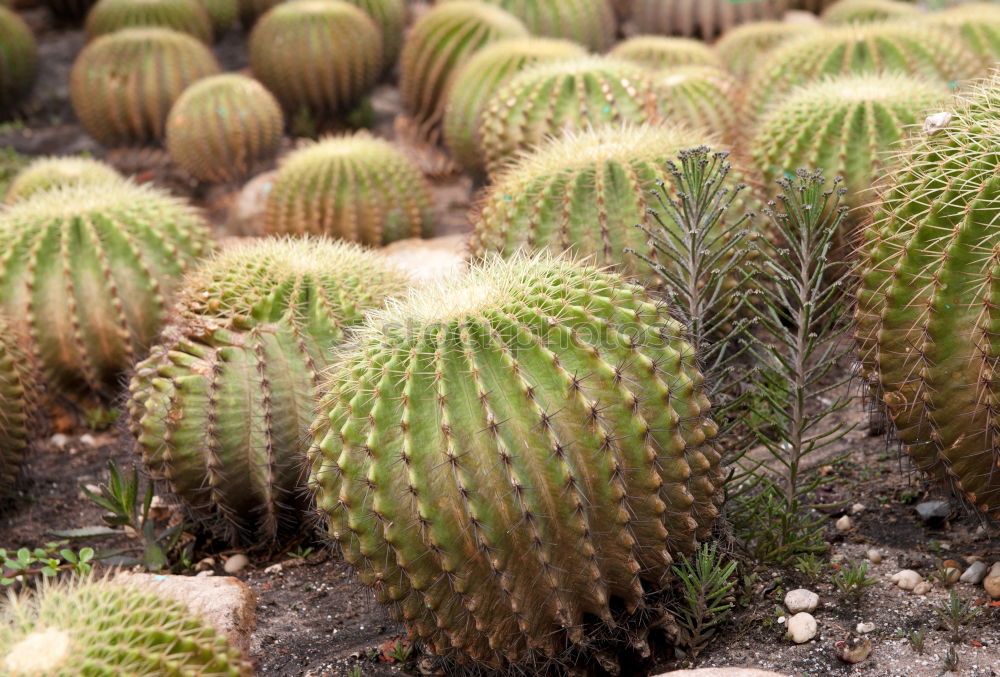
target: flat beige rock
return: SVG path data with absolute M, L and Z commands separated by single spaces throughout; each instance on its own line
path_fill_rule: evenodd
M 467 267 L 468 247 L 468 234 L 462 233 L 426 239 L 410 238 L 394 242 L 379 250 L 383 255 L 409 275 L 415 284 L 438 280 L 463 271 Z

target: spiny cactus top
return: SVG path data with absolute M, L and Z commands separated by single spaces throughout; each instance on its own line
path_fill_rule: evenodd
M 0 112 L 6 112 L 23 96 L 29 91 L 37 75 L 38 63 L 37 45 L 33 34 L 25 22 L 13 11 L 0 5 Z
M 81 156 L 55 156 L 36 159 L 15 176 L 8 187 L 5 200 L 9 204 L 29 197 L 37 192 L 67 184 L 78 183 L 92 184 L 120 180 L 121 176 L 115 169 L 105 163 L 95 159 Z
M 852 23 L 865 23 L 882 21 L 892 19 L 912 17 L 920 14 L 921 10 L 911 3 L 901 2 L 894 0 L 840 0 L 823 11 L 822 18 L 825 23 L 834 25 Z
M 28 357 L 24 352 L 16 334 L 10 330 L 5 320 L 0 319 L 0 506 L 11 497 L 16 487 L 31 439 L 33 421 L 37 404 L 34 398 L 36 386 Z
M 654 87 L 661 116 L 665 120 L 678 123 L 685 123 L 694 128 L 700 127 L 727 141 L 736 136 L 736 125 L 738 117 L 735 101 L 739 94 L 739 81 L 723 69 L 710 66 L 682 66 L 663 70 L 654 77 Z
M 179 602 L 163 598 L 152 593 L 98 579 L 44 586 L 31 597 L 28 592 L 12 598 L 0 614 L 0 666 L 4 675 L 11 677 L 68 677 L 72 675 L 198 675 L 204 677 L 251 677 L 251 663 L 217 631 Z
M 582 47 L 569 41 L 539 38 L 504 40 L 488 46 L 476 53 L 457 73 L 449 93 L 444 117 L 443 130 L 445 142 L 458 164 L 468 171 L 481 172 L 484 168 L 484 161 L 479 149 L 479 136 L 481 131 L 482 113 L 490 97 L 513 75 L 536 63 L 562 60 L 583 57 L 586 53 Z
M 671 35 L 696 36 L 709 39 L 739 24 L 756 21 L 778 19 L 783 16 L 786 4 L 784 0 L 683 0 L 633 0 L 633 23 L 642 28 L 643 32 Z
M 157 189 L 121 181 L 96 184 L 75 184 L 43 191 L 0 211 L 0 240 L 3 244 L 0 260 L 0 306 L 39 365 L 54 383 L 69 390 L 83 387 L 107 395 L 119 374 L 143 353 L 162 326 L 173 291 L 185 271 L 210 250 L 209 231 L 199 213 L 185 203 Z
M 383 69 L 384 59 L 382 32 L 371 17 L 363 10 L 344 0 L 299 0 L 277 5 L 257 21 L 249 38 L 250 63 L 253 73 L 277 98 L 289 116 L 305 111 L 315 119 L 323 120 L 346 112 L 374 87 Z
M 124 28 L 147 27 L 163 27 L 190 34 L 203 42 L 211 43 L 213 34 L 211 20 L 206 10 L 198 0 L 99 0 L 87 15 L 85 29 L 89 40 Z
M 967 47 L 973 51 L 981 58 L 983 73 L 987 72 L 1000 58 L 1000 6 L 984 3 L 967 3 L 941 11 L 926 14 L 921 20 L 927 24 L 937 26 L 959 35 Z
M 384 70 L 388 72 L 392 70 L 397 62 L 402 45 L 408 17 L 407 0 L 346 0 L 367 12 L 381 30 L 383 38 L 383 54 Z
M 766 22 L 754 22 L 737 27 L 723 35 L 714 45 L 715 50 L 728 69 L 735 75 L 741 78 L 746 78 L 755 72 L 761 62 L 769 52 L 789 41 L 822 30 L 817 25 L 793 22 L 764 21 Z
M 626 40 L 615 46 L 609 53 L 612 56 L 656 69 L 660 69 L 685 65 L 698 65 L 721 66 L 721 62 L 717 54 L 703 42 L 694 39 L 678 37 L 640 35 Z
M 900 143 L 934 108 L 943 104 L 948 96 L 948 90 L 940 81 L 926 81 L 894 73 L 890 74 L 848 75 L 828 79 L 797 89 L 761 121 L 752 143 L 751 151 L 768 187 L 777 192 L 776 179 L 793 174 L 798 168 L 823 169 L 826 176 L 843 176 L 847 190 L 844 203 L 855 209 L 871 203 L 874 197 L 869 189 L 891 164 L 892 156 L 900 150 Z M 864 215 L 856 214 L 857 219 L 863 219 Z
M 186 87 L 199 79 L 219 72 L 219 65 L 208 47 L 190 35 L 163 28 L 130 28 L 101 36 L 87 45 L 76 59 L 71 72 L 70 93 L 73 108 L 83 127 L 92 136 L 104 145 L 130 145 L 157 141 L 162 137 L 170 108 Z
M 997 282 L 1000 278 L 1000 189 L 996 168 L 1000 162 L 1000 79 L 996 76 L 980 84 L 955 110 L 928 118 L 922 133 L 903 154 L 900 165 L 874 211 L 872 226 L 864 230 L 860 252 L 856 331 L 863 371 L 892 418 L 899 439 L 921 468 L 948 482 L 983 512 L 1000 519 L 1000 429 L 997 416 L 999 392 L 995 367 L 1000 350 L 996 329 L 1000 319 Z
M 567 39 L 582 45 L 595 52 L 604 52 L 615 43 L 617 27 L 616 17 L 610 0 L 479 0 L 496 5 L 520 19 L 533 35 Z
M 620 126 L 627 123 L 639 124 L 660 119 L 650 74 L 640 66 L 608 57 L 588 57 L 569 61 L 537 64 L 513 77 L 491 98 L 484 111 L 480 144 L 490 174 L 498 171 L 520 153 L 565 130 L 605 125 Z
M 426 180 L 411 160 L 389 142 L 362 132 L 349 136 L 329 137 L 303 147 L 285 157 L 268 195 L 265 218 L 265 231 L 275 234 L 324 234 L 373 246 L 380 246 L 404 238 L 430 236 L 433 226 L 430 189 Z
M 529 31 L 516 17 L 491 4 L 469 0 L 457 0 L 437 5 L 421 17 L 413 26 L 408 34 L 401 56 L 399 84 L 403 103 L 414 118 L 417 133 L 426 139 L 436 141 L 452 81 L 458 71 L 475 52 L 489 44 L 504 39 L 529 37 Z
M 712 442 L 716 434 L 691 345 L 678 338 L 684 330 L 642 290 L 614 274 L 562 260 L 518 257 L 508 261 L 493 258 L 465 275 L 411 293 L 409 298 L 371 315 L 353 347 L 331 371 L 313 434 L 311 474 L 319 508 L 329 517 L 329 530 L 361 578 L 430 650 L 497 666 L 535 656 L 556 656 L 586 641 L 586 618 L 613 621 L 612 597 L 630 613 L 643 606 L 645 593 L 663 585 L 676 552 L 690 552 L 710 531 L 721 499 L 719 457 Z
M 843 26 L 808 35 L 776 50 L 769 55 L 747 86 L 744 112 L 756 120 L 769 108 L 778 104 L 795 88 L 826 76 L 853 73 L 896 72 L 940 80 L 954 88 L 963 79 L 975 77 L 980 72 L 980 60 L 958 40 L 942 30 L 916 23 L 890 23 Z
M 270 161 L 277 155 L 283 137 L 284 119 L 280 106 L 271 93 L 256 80 L 239 74 L 224 74 L 203 79 L 185 90 L 171 109 L 167 122 L 166 145 L 171 158 L 194 177 L 208 181 L 234 181 L 250 174 L 263 163 Z

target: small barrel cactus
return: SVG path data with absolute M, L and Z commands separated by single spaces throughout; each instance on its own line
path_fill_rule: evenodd
M 5 606 L 0 617 L 0 666 L 4 675 L 11 677 L 126 674 L 133 675 L 201 675 L 207 677 L 251 677 L 252 665 L 227 639 L 180 602 L 105 579 L 75 579 L 68 583 L 44 586 L 31 597 L 26 591 Z
M 154 27 L 166 28 L 189 34 L 202 41 L 208 43 L 212 41 L 212 23 L 207 11 L 198 0 L 99 0 L 86 16 L 85 29 L 88 39 L 92 40 L 99 36 L 127 28 Z
M 980 57 L 983 72 L 988 72 L 1000 59 L 1000 6 L 983 3 L 968 3 L 950 8 L 946 10 L 927 14 L 921 19 L 923 23 L 941 28 L 959 36 L 967 47 Z
M 79 156 L 66 156 L 64 157 L 45 157 L 35 160 L 17 174 L 8 186 L 5 201 L 9 204 L 25 199 L 38 192 L 68 184 L 83 183 L 89 185 L 120 180 L 121 176 L 114 168 L 96 159 Z
M 162 327 L 173 291 L 185 271 L 210 249 L 209 230 L 197 210 L 161 191 L 121 180 L 94 184 L 73 184 L 40 192 L 0 212 L 0 241 L 5 242 L 0 260 L 0 307 L 49 380 L 65 390 L 88 389 L 96 394 L 110 395 L 117 376 L 145 351 Z
M 410 30 L 401 54 L 399 85 L 403 102 L 413 118 L 416 134 L 426 140 L 437 141 L 451 84 L 457 72 L 475 52 L 492 43 L 505 39 L 529 37 L 528 31 L 518 19 L 501 9 L 486 3 L 467 0 L 458 0 L 437 5 L 421 17 Z
M 84 20 L 89 10 L 98 0 L 44 0 L 44 4 L 48 7 L 58 21 L 74 24 L 78 23 Z
M 479 138 L 483 111 L 489 98 L 513 75 L 536 63 L 562 60 L 583 57 L 586 53 L 582 47 L 569 41 L 538 38 L 504 40 L 489 46 L 476 53 L 456 75 L 448 96 L 443 125 L 443 135 L 448 148 L 459 165 L 468 171 L 481 172 L 484 168 L 484 162 L 479 150 Z
M 533 35 L 571 40 L 595 52 L 603 52 L 610 48 L 615 42 L 617 27 L 616 17 L 610 0 L 479 0 L 499 6 L 522 21 L 527 28 Z
M 430 236 L 433 225 L 430 188 L 417 166 L 389 142 L 362 132 L 351 136 L 329 137 L 299 149 L 285 158 L 268 194 L 265 216 L 265 231 L 274 234 L 324 234 L 372 246 L 381 246 L 399 239 Z
M 383 68 L 382 34 L 372 18 L 363 10 L 343 0 L 299 0 L 278 5 L 266 13 L 255 25 L 249 39 L 250 62 L 253 73 L 276 97 L 290 118 L 305 113 L 312 119 L 323 121 L 347 112 L 359 102 L 376 84 Z
M 203 79 L 185 90 L 171 109 L 166 128 L 166 145 L 171 158 L 192 176 L 205 181 L 234 181 L 245 177 L 262 164 L 271 160 L 277 155 L 282 140 L 284 121 L 280 106 L 268 90 L 254 79 L 238 74 L 224 74 Z
M 0 489 L 0 505 L 11 498 L 16 488 L 31 439 L 35 389 L 35 382 L 28 357 L 24 354 L 16 335 L 9 329 L 6 321 L 0 319 L 0 413 Z
M 213 36 L 217 40 L 231 28 L 235 21 L 238 14 L 238 0 L 197 0 L 205 9 L 209 17 L 212 27 Z
M 767 185 L 777 191 L 776 179 L 793 174 L 798 168 L 823 169 L 827 176 L 839 176 L 844 179 L 847 191 L 845 204 L 857 210 L 870 203 L 873 197 L 869 189 L 891 164 L 891 156 L 907 133 L 935 107 L 943 104 L 949 95 L 948 89 L 938 81 L 925 81 L 897 74 L 847 75 L 821 81 L 795 90 L 760 122 L 751 145 L 751 153 Z
M 739 82 L 725 70 L 709 66 L 686 66 L 664 70 L 654 78 L 654 86 L 661 115 L 664 120 L 685 123 L 695 128 L 700 127 L 712 132 L 720 138 L 728 140 L 733 137 L 738 115 L 735 101 L 739 93 Z
M 311 477 L 320 510 L 329 518 L 329 530 L 360 577 L 429 650 L 492 665 L 563 655 L 586 642 L 585 618 L 614 622 L 613 597 L 629 612 L 643 608 L 645 594 L 663 586 L 676 553 L 691 552 L 710 532 L 721 498 L 722 475 L 713 440 L 716 434 L 692 347 L 681 339 L 684 330 L 645 291 L 616 275 L 558 259 L 519 257 L 508 261 L 494 258 L 464 276 L 422 290 L 384 312 L 373 313 L 351 348 L 330 372 L 313 433 Z
M 608 124 L 617 127 L 627 123 L 638 124 L 658 120 L 659 116 L 652 76 L 640 66 L 607 57 L 587 57 L 568 61 L 537 64 L 511 78 L 489 101 L 482 115 L 481 148 L 488 171 L 494 173 L 520 153 L 536 146 L 550 136 L 568 130 Z
M 634 24 L 645 33 L 667 35 L 696 36 L 706 39 L 710 39 L 740 24 L 757 21 L 779 19 L 784 15 L 786 0 L 682 0 L 633 0 L 632 16 Z
M 869 23 L 901 18 L 910 18 L 920 14 L 921 10 L 912 4 L 890 0 L 841 0 L 823 11 L 822 18 L 825 23 L 835 25 L 853 23 Z
M 245 31 L 250 31 L 256 23 L 259 18 L 276 5 L 281 4 L 286 0 L 238 0 L 238 11 L 240 22 Z
M 1000 184 L 997 180 L 997 149 L 1000 143 L 1000 79 L 995 75 L 966 96 L 955 110 L 928 117 L 922 134 L 902 153 L 898 166 L 874 210 L 872 224 L 863 231 L 859 255 L 856 329 L 863 374 L 890 416 L 899 440 L 921 469 L 950 484 L 973 505 L 993 519 L 1000 518 L 1000 431 L 997 426 L 996 331 L 1000 317 L 997 283 L 1000 278 Z
M 754 22 L 737 27 L 723 35 L 714 45 L 716 51 L 728 70 L 741 79 L 746 79 L 756 71 L 768 53 L 790 41 L 820 31 L 820 27 L 812 24 L 787 22 L 772 22 Z
M 76 60 L 71 71 L 70 94 L 73 108 L 84 129 L 103 145 L 136 145 L 160 140 L 165 130 L 167 116 L 172 105 L 186 87 L 199 79 L 219 72 L 219 66 L 208 47 L 189 35 L 162 28 L 132 28 L 99 37 L 85 47 Z
M 367 12 L 381 31 L 382 35 L 384 71 L 391 71 L 397 62 L 402 45 L 408 16 L 407 0 L 346 0 Z
M 635 63 L 655 69 L 663 69 L 678 66 L 693 65 L 722 66 L 721 62 L 717 54 L 703 42 L 689 38 L 645 35 L 640 35 L 621 42 L 609 52 L 610 56 Z
M 35 80 L 38 69 L 38 61 L 37 44 L 33 34 L 25 22 L 13 11 L 0 5 L 0 113 L 8 112 L 21 98 L 29 92 Z

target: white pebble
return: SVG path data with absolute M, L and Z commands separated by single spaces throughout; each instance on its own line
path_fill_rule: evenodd
M 897 585 L 900 589 L 911 591 L 919 584 L 923 581 L 923 577 L 915 571 L 909 569 L 905 569 L 893 574 L 890 580 Z
M 794 615 L 788 620 L 787 627 L 787 637 L 797 644 L 801 644 L 809 641 L 815 637 L 818 629 L 816 620 L 811 614 L 803 612 Z
M 264 574 L 279 574 L 283 572 L 283 567 L 281 563 L 277 563 L 267 567 L 264 571 Z
M 855 515 L 863 512 L 866 508 L 865 504 L 856 503 L 851 506 L 850 513 Z
M 848 515 L 844 515 L 836 521 L 835 526 L 838 531 L 846 532 L 852 528 L 852 520 Z
M 860 634 L 865 634 L 871 632 L 875 629 L 875 624 L 870 622 L 866 623 L 858 623 L 856 627 L 856 631 Z
M 798 589 L 787 592 L 784 598 L 784 603 L 790 613 L 794 615 L 803 612 L 812 612 L 817 608 L 819 601 L 819 597 L 816 593 L 806 589 Z
M 51 445 L 59 449 L 63 449 L 68 443 L 69 439 L 67 435 L 60 433 L 58 433 L 51 436 L 49 441 Z
M 921 595 L 925 595 L 932 590 L 933 584 L 927 581 L 922 582 L 917 584 L 913 589 L 914 594 Z
M 867 556 L 868 560 L 874 564 L 878 564 L 883 561 L 883 557 L 880 551 L 876 549 L 871 549 L 867 551 Z
M 247 556 L 241 553 L 237 553 L 229 558 L 224 565 L 225 572 L 231 574 L 235 574 L 243 570 L 249 563 Z
M 94 437 L 88 433 L 83 435 L 79 439 L 80 443 L 91 447 L 96 446 L 96 441 Z

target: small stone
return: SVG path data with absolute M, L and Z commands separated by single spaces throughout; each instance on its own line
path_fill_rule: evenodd
M 197 573 L 195 577 L 207 577 L 214 576 L 214 571 L 212 570 L 204 570 Z
M 58 449 L 63 449 L 69 443 L 69 438 L 66 434 L 58 433 L 51 436 L 49 440 L 50 444 Z
M 850 514 L 855 515 L 859 514 L 865 510 L 866 506 L 860 503 L 856 503 L 851 506 Z
M 838 531 L 844 532 L 849 531 L 852 527 L 852 520 L 848 515 L 844 515 L 836 521 L 835 526 Z
M 274 575 L 281 574 L 283 570 L 283 567 L 281 563 L 277 563 L 269 566 L 264 569 L 264 574 L 270 575 Z
M 900 588 L 904 590 L 912 591 L 917 585 L 923 582 L 923 577 L 915 571 L 908 569 L 904 569 L 891 576 L 890 580 Z
M 224 565 L 225 572 L 229 574 L 236 574 L 243 570 L 249 563 L 249 558 L 245 555 L 241 553 L 237 553 L 229 558 Z
M 876 627 L 874 623 L 869 622 L 867 623 L 858 623 L 856 627 L 856 631 L 860 634 L 865 634 L 873 631 Z
M 933 135 L 940 131 L 948 126 L 952 118 L 952 113 L 947 111 L 933 114 L 926 117 L 923 126 L 923 132 L 927 135 Z
M 811 614 L 803 612 L 794 615 L 788 620 L 787 627 L 787 637 L 797 644 L 801 644 L 810 641 L 816 636 L 818 629 L 816 620 Z
M 960 575 L 960 582 L 969 584 L 976 585 L 983 581 L 987 572 L 987 567 L 985 563 L 981 561 L 975 561 Z
M 932 523 L 939 522 L 947 518 L 951 512 L 951 507 L 949 501 L 928 501 L 916 505 L 915 509 L 922 520 L 926 523 Z
M 212 557 L 205 557 L 199 561 L 196 565 L 196 570 L 201 571 L 213 570 L 216 565 L 216 560 Z
M 985 578 L 983 582 L 984 589 L 989 597 L 993 600 L 1000 600 L 1000 576 L 990 575 Z
M 812 612 L 817 608 L 819 601 L 819 597 L 816 593 L 806 589 L 798 589 L 787 592 L 784 598 L 784 604 L 792 615 L 804 612 Z
M 945 583 L 950 584 L 957 583 L 960 579 L 961 572 L 960 565 L 956 560 L 945 560 L 942 564 L 944 580 Z
M 927 581 L 923 581 L 917 584 L 913 589 L 913 593 L 919 595 L 925 595 L 930 592 L 933 588 L 933 584 Z
M 1000 576 L 1000 561 L 993 563 L 987 576 Z
M 866 554 L 869 561 L 874 564 L 879 564 L 883 561 L 883 557 L 880 551 L 876 549 L 869 549 Z
M 88 433 L 82 435 L 79 439 L 80 443 L 90 447 L 96 446 L 96 441 L 94 437 Z
M 970 564 L 978 562 L 983 561 L 983 558 L 977 555 L 970 555 L 965 558 L 968 563 Z

